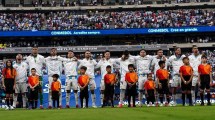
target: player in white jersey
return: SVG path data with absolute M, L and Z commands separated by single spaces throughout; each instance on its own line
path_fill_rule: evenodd
M 198 48 L 197 46 L 193 46 L 192 48 L 192 52 L 194 52 L 189 56 L 190 64 L 193 69 L 194 74 L 192 82 L 192 89 L 191 91 L 193 103 L 195 106 L 195 102 L 196 100 L 195 96 L 196 92 L 195 94 L 196 87 L 198 83 L 198 67 L 201 63 L 201 56 L 203 55 L 199 54 Z
M 46 66 L 48 73 L 49 90 L 49 108 L 52 108 L 52 101 L 51 97 L 52 99 L 51 90 L 51 83 L 53 82 L 53 78 L 51 77 L 55 74 L 58 74 L 60 76 L 62 72 L 62 64 L 63 58 L 59 56 L 57 56 L 57 50 L 56 48 L 52 48 L 50 53 L 50 57 L 49 55 L 46 59 L 45 57 L 46 62 Z M 62 106 L 62 93 L 61 95 L 60 93 L 59 104 L 61 108 Z M 62 82 L 60 81 L 62 80 L 58 79 L 59 82 Z M 59 92 L 61 93 L 61 91 Z
M 176 104 L 176 91 L 178 86 L 181 86 L 181 81 L 180 77 L 179 72 L 180 67 L 183 65 L 183 61 L 182 60 L 185 56 L 186 55 L 181 55 L 181 49 L 177 47 L 176 49 L 175 47 L 175 54 L 170 57 L 168 61 L 168 66 L 171 66 L 172 68 L 172 76 L 173 74 L 171 84 L 172 89 L 172 93 L 173 103 L 174 101 L 173 106 L 177 105 Z
M 97 62 L 91 58 L 91 53 L 88 49 L 86 52 L 85 50 L 85 58 L 83 60 L 79 60 L 79 67 L 78 65 L 79 70 L 82 66 L 88 67 L 87 68 L 86 74 L 89 75 L 90 79 L 89 85 L 90 87 L 92 102 L 92 107 L 96 108 L 96 104 L 95 101 L 96 103 L 96 98 L 94 90 L 95 90 L 96 86 L 95 81 L 95 77 L 94 73 L 95 67 L 97 64 Z
M 154 76 L 156 85 L 156 89 L 158 86 L 158 82 L 156 78 L 157 78 L 156 76 L 156 72 L 159 68 L 160 70 L 160 67 L 158 63 L 160 62 L 158 61 L 162 61 L 167 62 L 167 58 L 166 58 L 164 54 L 163 56 L 163 51 L 164 50 L 160 49 L 157 51 L 157 55 L 154 56 L 152 63 L 152 71 L 154 72 Z M 166 65 L 165 68 L 166 70 L 167 68 L 167 64 L 164 65 Z M 156 93 L 157 95 L 157 100 L 158 98 L 158 93 Z M 162 107 L 162 104 L 161 105 Z
M 144 89 L 143 87 L 145 82 L 147 79 L 147 74 L 150 73 L 151 73 L 151 66 L 153 58 L 152 56 L 146 54 L 146 51 L 143 49 L 141 49 L 139 55 L 134 57 L 135 59 L 137 69 L 138 77 L 138 82 L 139 98 L 139 106 L 142 106 L 143 91 Z
M 134 59 L 129 53 L 130 52 L 126 50 L 126 51 L 123 52 L 123 56 L 120 58 L 116 59 L 116 63 L 117 61 L 120 65 L 120 77 L 121 75 L 120 80 L 120 102 L 118 107 L 122 107 L 123 103 L 123 100 L 125 96 L 125 92 L 127 85 L 126 81 L 125 80 L 125 75 L 129 70 L 128 71 L 128 66 L 129 64 L 133 64 L 133 65 L 135 64 L 135 60 Z
M 27 89 L 27 78 L 28 64 L 22 61 L 23 59 L 22 55 L 20 54 L 19 53 L 16 57 L 16 61 L 13 65 L 13 67 L 17 72 L 16 79 L 15 77 L 16 83 L 15 92 L 13 102 L 13 106 L 16 107 L 17 98 L 18 94 L 22 93 L 20 94 L 22 94 L 23 108 L 26 108 L 26 100 L 27 102 L 26 93 L 28 92 Z
M 70 108 L 70 99 L 71 89 L 73 90 L 75 98 L 76 106 L 76 108 L 80 107 L 78 105 L 78 93 L 77 95 L 78 90 L 77 75 L 78 75 L 77 70 L 77 66 L 78 64 L 77 59 L 74 55 L 74 52 L 72 51 L 68 51 L 67 58 L 64 58 L 63 62 L 64 68 L 66 79 L 66 106 L 68 108 Z
M 44 64 L 45 66 L 45 59 L 42 55 L 38 54 L 38 47 L 33 47 L 32 50 L 32 54 L 27 57 L 26 62 L 27 62 L 29 66 L 29 70 L 32 70 L 30 69 L 35 68 L 37 72 L 37 76 L 38 74 L 40 78 L 39 93 L 40 103 L 40 108 L 43 109 L 43 92 L 42 88 L 43 84 L 43 76 L 42 69 Z M 31 74 L 32 73 L 28 74 L 31 75 Z
M 98 63 L 96 67 L 96 68 L 100 68 L 101 70 L 101 78 L 102 76 L 101 81 L 100 87 L 101 93 L 101 105 L 103 105 L 104 94 L 105 86 L 104 81 L 104 77 L 107 73 L 106 68 L 107 66 L 111 66 L 112 70 L 113 73 L 113 65 L 115 62 L 115 60 L 110 58 L 110 51 L 105 51 L 104 54 L 104 58 L 101 59 Z

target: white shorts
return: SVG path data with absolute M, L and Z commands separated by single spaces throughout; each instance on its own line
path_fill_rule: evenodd
M 90 78 L 89 85 L 90 90 L 95 90 L 96 86 L 96 84 L 94 78 Z
M 147 79 L 147 75 L 139 75 L 138 80 L 138 88 L 139 90 L 143 90 L 144 88 L 144 84 Z
M 69 91 L 72 89 L 73 90 L 78 90 L 78 88 L 77 77 L 73 76 L 75 77 L 67 76 L 66 79 L 66 81 L 65 85 L 66 83 L 65 87 L 66 85 L 66 90 Z
M 192 82 L 192 86 L 196 86 L 198 82 L 198 76 L 193 76 Z
M 125 81 L 125 77 L 121 77 L 120 82 L 120 89 L 121 89 L 125 90 L 127 86 L 127 82 Z
M 181 80 L 180 75 L 173 75 L 173 77 L 171 83 L 171 87 L 181 87 Z
M 16 93 L 24 93 L 28 92 L 27 87 L 27 83 L 25 82 L 21 83 L 16 83 L 15 92 Z
M 100 90 L 105 90 L 105 84 L 103 79 L 102 78 L 100 85 Z
M 51 89 L 51 85 L 53 81 L 53 77 L 48 77 L 49 85 L 49 87 L 47 88 Z M 59 79 L 58 80 L 61 84 L 61 80 Z

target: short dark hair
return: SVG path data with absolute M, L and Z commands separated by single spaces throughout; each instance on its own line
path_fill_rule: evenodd
M 74 53 L 72 50 L 67 51 L 69 52 L 73 52 Z
M 52 51 L 54 49 L 57 50 L 56 48 L 51 48 Z
M 110 68 L 111 70 L 111 66 L 109 65 L 105 67 L 107 68 L 105 69 Z
M 133 64 L 129 64 L 128 67 L 128 68 L 133 67 L 131 68 L 135 68 Z
M 87 67 L 85 66 L 81 66 L 83 67 L 79 68 L 86 71 L 87 69 Z
M 148 73 L 147 76 L 148 78 L 150 74 L 152 77 L 152 73 Z
M 146 53 L 146 50 L 144 49 L 142 49 L 138 52 L 145 51 Z
M 198 50 L 198 48 L 195 44 L 194 46 L 193 44 L 192 49 L 197 48 Z
M 32 47 L 33 50 L 33 48 L 37 48 L 39 47 L 35 45 L 35 46 Z
M 178 49 L 180 49 L 180 47 L 175 47 L 174 50 L 175 51 Z
M 88 52 L 92 53 L 89 51 L 91 50 L 86 50 L 85 53 Z
M 36 70 L 35 68 L 32 68 L 31 71 L 33 70 L 37 71 Z
M 130 54 L 128 50 L 125 50 L 123 53 L 123 55 L 127 55 L 126 56 Z
M 203 58 L 207 59 L 207 56 L 204 54 L 200 57 Z
M 162 66 L 160 65 L 165 64 L 165 61 L 162 61 L 162 60 L 158 62 L 159 66 Z
M 189 58 L 188 57 L 184 57 L 182 60 L 184 61 L 185 59 L 189 60 Z
M 53 78 L 57 78 L 58 80 L 59 76 L 58 74 L 56 74 L 52 75 Z
M 104 54 L 105 53 L 110 52 L 109 50 L 105 50 Z
M 160 51 L 164 51 L 162 49 L 158 49 L 157 52 Z

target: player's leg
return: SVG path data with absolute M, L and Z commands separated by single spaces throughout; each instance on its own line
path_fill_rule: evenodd
M 84 95 L 86 104 L 86 108 L 88 108 L 89 99 L 88 86 L 86 87 L 85 87 L 84 91 L 85 89 Z
M 20 87 L 21 87 L 21 91 L 20 91 L 22 95 L 23 107 L 24 108 L 26 108 L 27 99 L 26 95 L 27 91 L 27 84 L 26 83 L 22 83 Z M 38 89 L 39 89 L 39 88 L 38 87 Z M 39 90 L 38 91 L 39 93 Z
M 141 75 L 140 74 L 138 81 L 138 88 L 139 92 L 138 96 L 139 102 L 139 106 L 141 107 L 143 103 L 142 102 L 144 89 L 143 88 L 144 81 L 145 77 L 144 77 Z
M 19 83 L 16 83 L 15 92 L 13 95 L 13 107 L 16 108 L 17 99 L 18 95 L 20 92 L 20 88 Z
M 173 78 L 172 85 L 171 83 L 172 87 L 172 96 L 173 102 L 173 106 L 176 106 L 176 91 L 179 84 L 180 79 L 179 76 L 180 75 L 174 75 Z
M 197 84 L 198 78 L 198 76 L 193 76 L 192 85 L 191 93 L 192 97 L 193 104 L 195 105 L 196 98 L 195 94 L 196 96 L 196 92 L 195 92 Z
M 135 101 L 136 103 L 135 99 L 136 100 L 137 91 L 136 86 L 137 88 L 136 83 L 133 87 L 132 85 L 133 90 L 132 91 L 132 97 L 133 107 L 136 107 Z
M 78 101 L 78 86 L 77 79 L 74 77 L 72 80 L 72 85 L 71 85 L 74 93 L 75 99 L 76 108 L 79 108 Z
M 152 91 L 152 95 L 151 102 L 152 100 L 152 105 L 155 106 L 155 103 L 154 105 L 155 101 L 155 94 L 153 93 L 155 93 L 153 89 Z
M 61 109 L 62 107 L 62 93 L 60 89 L 59 93 L 60 91 L 59 100 L 59 105 Z M 62 86 L 60 76 L 58 80 L 59 81 Z
M 68 77 L 66 80 L 66 108 L 70 108 L 70 101 L 71 89 L 71 85 L 72 83 L 70 79 Z
M 101 79 L 100 90 L 101 101 L 101 105 L 105 104 L 103 103 L 104 97 L 105 86 L 104 81 L 105 80 Z
M 96 104 L 96 100 L 95 91 L 96 86 L 94 78 L 91 78 L 89 84 L 91 93 L 92 105 L 93 108 L 97 108 Z M 86 102 L 87 102 L 87 101 L 86 100 Z
M 125 77 L 121 77 L 120 82 L 120 102 L 118 107 L 122 107 L 124 98 L 125 98 L 125 93 L 127 85 L 126 80 L 125 82 Z
M 39 80 L 40 83 L 38 88 L 39 94 L 40 105 L 40 109 L 43 109 L 43 77 L 41 75 L 39 78 L 40 82 Z
M 113 108 L 114 106 L 114 86 L 111 86 L 111 91 L 110 98 L 112 106 Z
M 129 86 L 127 84 L 127 90 L 126 88 L 127 93 L 128 105 L 128 107 L 131 107 L 131 92 L 132 92 L 130 88 L 128 88 Z
M 169 88 L 168 81 L 165 81 L 164 88 L 164 93 L 166 96 L 167 104 L 165 105 L 169 105 L 170 101 Z
M 201 102 L 201 106 L 204 106 L 204 91 L 206 87 L 205 80 L 204 76 L 202 74 L 200 77 L 200 94 Z
M 35 93 L 34 98 L 34 103 L 36 109 L 38 104 L 38 99 L 39 87 L 35 87 L 35 91 L 34 89 Z
M 211 104 L 210 100 L 211 96 L 210 91 L 210 76 L 208 75 L 205 76 L 206 85 L 205 88 L 206 86 L 207 98 L 207 105 L 210 106 Z
M 189 100 L 189 106 L 193 106 L 193 104 L 191 92 L 192 84 L 192 80 L 191 83 L 190 83 L 186 85 L 187 89 L 186 87 L 186 93 Z M 187 79 L 187 82 L 190 78 L 189 76 Z
M 48 95 L 49 108 L 53 107 L 52 106 L 52 98 L 51 85 L 52 81 L 53 83 L 53 78 L 52 77 L 48 77 L 49 87 L 49 97 Z

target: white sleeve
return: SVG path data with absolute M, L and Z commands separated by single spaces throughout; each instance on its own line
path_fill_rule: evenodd
M 97 63 L 94 59 L 93 62 L 94 66 L 98 65 L 97 64 Z
M 172 57 L 171 57 L 168 59 L 167 66 L 171 66 L 172 64 Z
M 79 70 L 82 66 L 82 60 L 78 60 L 79 63 L 78 68 Z
M 102 65 L 102 60 L 100 60 L 97 64 L 95 68 L 100 68 Z

